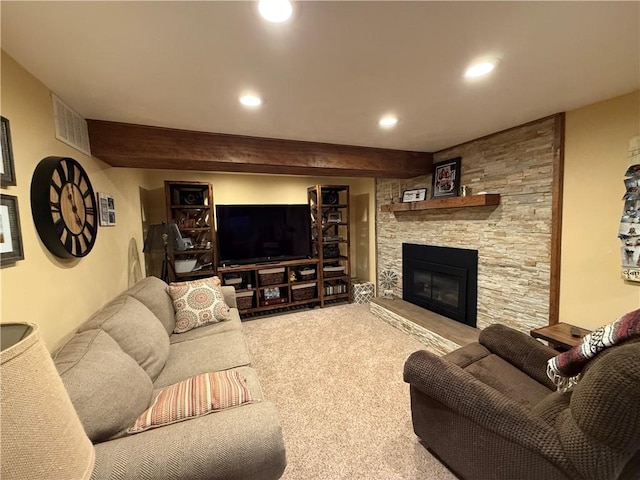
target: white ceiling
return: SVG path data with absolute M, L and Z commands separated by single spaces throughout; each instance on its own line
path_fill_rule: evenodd
M 640 2 L 310 2 L 298 2 L 294 19 L 286 24 L 268 24 L 257 15 L 256 2 L 21 2 L 1 1 L 1 45 L 4 50 L 86 118 L 214 132 L 423 151 L 434 151 L 561 111 L 566 111 L 632 91 L 640 87 Z M 474 59 L 488 55 L 501 58 L 500 66 L 487 78 L 470 82 L 461 77 L 466 66 Z M 259 110 L 246 110 L 237 101 L 240 92 L 253 89 L 266 99 Z M 376 120 L 389 111 L 399 115 L 400 122 L 393 130 L 380 130 Z

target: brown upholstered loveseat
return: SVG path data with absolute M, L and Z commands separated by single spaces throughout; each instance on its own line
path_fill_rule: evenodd
M 497 324 L 482 330 L 478 343 L 470 344 L 442 357 L 423 351 L 414 352 L 405 363 L 404 378 L 410 385 L 411 405 L 414 431 L 426 446 L 463 479 L 539 480 L 574 479 L 605 480 L 640 480 L 640 341 L 630 341 L 603 351 L 590 361 L 572 392 L 559 393 L 546 375 L 546 361 L 558 353 L 521 332 Z

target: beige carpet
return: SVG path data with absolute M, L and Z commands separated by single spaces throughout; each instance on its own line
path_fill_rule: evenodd
M 287 480 L 338 479 L 406 479 L 455 480 L 454 476 L 443 466 L 418 442 L 411 425 L 408 386 L 402 379 L 403 363 L 411 352 L 425 348 L 421 343 L 370 314 L 368 305 L 351 304 L 296 312 L 246 321 L 244 328 L 253 359 L 253 366 L 258 371 L 266 398 L 275 402 L 279 409 L 289 464 L 282 478 Z

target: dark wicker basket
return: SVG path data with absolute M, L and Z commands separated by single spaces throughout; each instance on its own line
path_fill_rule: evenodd
M 324 278 L 329 278 L 343 276 L 345 275 L 345 269 L 337 270 L 329 270 L 325 269 L 324 268 L 323 273 Z
M 300 281 L 306 281 L 315 280 L 316 276 L 316 272 L 315 269 L 311 269 L 307 270 L 301 270 L 298 272 L 300 276 Z
M 263 286 L 273 285 L 280 284 L 284 283 L 284 277 L 285 273 L 283 268 L 282 271 L 266 273 L 262 273 L 261 274 L 259 270 L 259 275 L 260 285 Z
M 307 286 L 300 286 L 301 288 L 292 289 L 292 293 L 293 301 L 299 301 L 308 300 L 314 298 L 315 294 L 316 282 Z
M 243 279 L 240 277 L 234 277 L 230 278 L 225 278 L 223 283 L 227 286 L 232 286 L 237 290 L 242 288 L 243 283 Z
M 244 310 L 252 308 L 253 304 L 253 302 L 254 292 L 250 292 L 251 294 L 252 295 L 236 296 L 236 298 L 237 306 L 239 310 Z

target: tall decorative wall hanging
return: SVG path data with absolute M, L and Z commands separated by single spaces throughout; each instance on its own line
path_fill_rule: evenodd
M 631 139 L 629 149 L 629 166 L 626 172 L 624 181 L 626 189 L 623 199 L 624 201 L 624 207 L 621 219 L 618 237 L 622 242 L 621 252 L 622 266 L 622 278 L 629 281 L 640 282 L 640 136 L 636 136 Z

